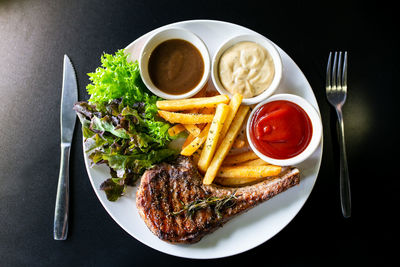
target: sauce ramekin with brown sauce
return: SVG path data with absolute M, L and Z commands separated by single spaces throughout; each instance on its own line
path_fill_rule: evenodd
M 208 79 L 210 71 L 210 60 L 208 50 L 205 44 L 198 36 L 191 32 L 184 29 L 176 28 L 169 28 L 158 32 L 152 35 L 145 43 L 141 51 L 139 65 L 143 81 L 149 90 L 158 96 L 167 99 L 182 99 L 191 97 L 201 90 L 206 83 Z

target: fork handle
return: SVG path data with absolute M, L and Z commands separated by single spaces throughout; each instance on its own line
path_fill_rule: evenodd
M 351 215 L 351 200 L 350 183 L 349 179 L 347 159 L 345 143 L 344 129 L 344 125 L 342 113 L 341 109 L 337 109 L 339 131 L 338 135 L 340 148 L 340 193 L 342 213 L 345 218 L 349 218 Z

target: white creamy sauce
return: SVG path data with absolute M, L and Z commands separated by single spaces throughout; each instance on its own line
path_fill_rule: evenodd
M 220 58 L 219 65 L 219 77 L 222 84 L 231 94 L 238 93 L 242 94 L 244 98 L 250 98 L 258 95 L 265 91 L 272 82 L 275 72 L 272 58 L 265 48 L 256 43 L 247 41 L 245 42 L 241 42 L 227 49 Z

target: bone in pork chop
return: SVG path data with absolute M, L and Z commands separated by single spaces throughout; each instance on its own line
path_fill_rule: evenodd
M 179 156 L 176 161 L 170 164 L 162 163 L 145 172 L 141 179 L 141 183 L 136 195 L 136 203 L 139 213 L 150 230 L 161 239 L 173 243 L 194 243 L 198 241 L 204 236 L 220 227 L 227 221 L 236 215 L 248 210 L 258 204 L 269 199 L 283 191 L 299 183 L 300 179 L 299 169 L 289 167 L 278 176 L 263 181 L 256 184 L 240 187 L 224 187 L 216 185 L 202 185 L 202 178 L 189 157 Z

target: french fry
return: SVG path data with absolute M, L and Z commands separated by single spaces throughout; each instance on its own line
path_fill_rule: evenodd
M 184 128 L 191 134 L 196 137 L 197 136 L 200 134 L 201 130 L 201 129 L 194 124 L 183 124 Z
M 182 150 L 183 149 L 192 142 L 195 138 L 196 137 L 191 134 L 189 134 L 186 139 L 182 146 Z
M 217 92 L 215 87 L 214 87 L 212 83 L 211 84 L 211 85 L 214 90 L 207 90 L 205 94 L 206 97 L 212 97 L 218 95 L 218 92 Z
M 267 177 L 257 178 L 252 177 L 248 178 L 233 178 L 235 177 L 228 178 L 216 177 L 214 181 L 216 183 L 225 186 L 241 186 L 246 184 L 259 182 L 267 179 Z
M 171 123 L 192 124 L 210 123 L 212 120 L 214 116 L 211 114 L 193 114 L 179 113 L 160 110 L 159 109 L 158 113 L 160 116 Z
M 237 164 L 251 160 L 258 159 L 259 157 L 252 151 L 248 151 L 239 154 L 231 155 L 226 157 L 223 163 L 224 165 L 228 165 Z
M 224 138 L 240 106 L 243 98 L 244 97 L 240 94 L 237 93 L 233 95 L 229 103 L 229 106 L 231 110 L 226 119 L 224 123 L 224 126 L 221 133 L 222 138 Z M 220 138 L 219 146 L 222 141 Z
M 203 123 L 204 127 L 198 127 L 197 125 L 193 124 L 185 124 L 183 125 L 188 132 L 195 136 L 198 136 L 203 128 L 205 127 L 206 124 L 204 124 Z M 196 108 L 194 109 L 188 110 L 187 113 L 192 114 L 193 114 L 202 113 L 198 111 L 200 110 Z M 204 93 L 203 97 L 205 95 L 205 91 Z
M 187 156 L 191 156 L 205 141 L 207 137 L 208 132 L 210 128 L 211 124 L 208 124 L 202 131 L 192 142 L 182 149 L 181 154 L 182 155 Z
M 207 87 L 208 84 L 206 84 L 200 91 L 193 96 L 193 98 L 195 98 L 206 97 L 206 93 Z
M 201 110 L 197 113 L 206 114 L 215 114 L 215 110 L 217 109 L 213 108 L 208 108 L 210 107 L 206 108 L 208 107 L 204 108 L 200 109 Z
M 211 97 L 191 98 L 179 100 L 167 100 L 157 101 L 156 104 L 158 109 L 169 111 L 177 111 L 188 110 L 196 108 L 205 108 L 203 107 L 211 108 L 215 108 L 218 104 L 222 103 L 227 104 L 229 101 L 229 97 L 226 95 L 216 95 L 218 96 Z
M 280 166 L 272 165 L 269 165 L 265 166 L 233 166 L 221 167 L 218 172 L 217 176 L 219 177 L 228 178 L 259 178 L 273 176 L 277 175 L 280 173 L 282 168 Z
M 233 148 L 243 148 L 245 146 L 246 142 L 246 141 L 240 139 L 236 139 L 233 145 Z
M 225 104 L 219 104 L 217 107 L 206 141 L 205 145 L 203 149 L 198 163 L 198 167 L 201 172 L 205 173 L 211 161 L 217 146 L 218 141 L 220 137 L 221 131 L 225 120 L 230 110 L 229 106 Z
M 185 127 L 181 124 L 178 124 L 174 125 L 175 126 L 169 128 L 168 131 L 168 132 L 170 136 L 174 136 L 185 130 Z
M 199 149 L 197 150 L 192 154 L 192 158 L 195 165 L 196 163 L 196 166 L 201 155 L 202 151 L 203 150 Z
M 199 110 L 198 113 L 205 114 L 215 114 L 215 108 L 203 108 Z M 203 129 L 206 125 L 206 123 L 202 123 L 204 124 L 198 124 L 197 126 L 201 129 Z
M 247 115 L 249 110 L 249 106 L 241 106 L 237 112 L 235 117 L 231 124 L 230 128 L 223 139 L 221 144 L 218 148 L 205 174 L 203 181 L 204 184 L 211 184 L 216 176 L 221 165 L 232 146 L 233 143 L 238 134 Z
M 234 166 L 263 166 L 270 165 L 269 163 L 264 161 L 265 160 L 259 159 L 255 159 L 253 160 L 247 161 Z

